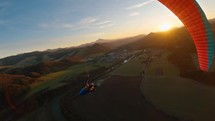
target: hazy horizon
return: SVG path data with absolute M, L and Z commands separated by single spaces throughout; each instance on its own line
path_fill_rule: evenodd
M 0 3 L 0 34 L 1 38 L 0 53 L 0 58 L 27 52 L 36 51 L 41 51 L 49 49 L 61 48 L 75 46 L 95 41 L 99 38 L 108 39 L 112 39 L 121 38 L 160 31 L 160 27 L 165 24 L 170 24 L 172 28 L 182 26 L 182 24 L 178 18 L 168 9 L 156 0 L 137 0 L 133 1 L 125 0 L 111 0 L 107 1 L 103 0 L 97 1 L 93 0 L 89 1 L 85 1 L 65 0 L 61 1 L 55 0 L 39 0 L 30 2 L 26 0 L 21 1 L 7 0 L 2 0 Z M 204 11 L 208 19 L 215 18 L 215 9 L 213 6 L 215 1 L 196 0 Z
M 129 36 L 117 38 L 110 38 L 112 39 L 108 38 L 97 38 L 96 40 L 85 43 L 79 44 L 80 45 L 76 45 L 72 46 L 74 45 L 62 47 L 47 48 L 46 48 L 39 50 L 32 50 L 23 52 L 10 55 L 2 57 L 0 55 L 0 59 L 6 58 L 7 57 L 14 56 L 27 53 L 36 52 L 36 51 L 41 52 L 52 50 L 62 49 L 67 48 L 71 48 L 75 47 L 73 48 L 79 47 L 86 44 L 90 44 L 96 42 L 96 41 L 101 39 L 104 40 L 111 40 L 109 41 L 115 40 L 126 39 L 127 38 L 139 36 L 144 35 L 146 34 L 139 34 L 135 35 Z

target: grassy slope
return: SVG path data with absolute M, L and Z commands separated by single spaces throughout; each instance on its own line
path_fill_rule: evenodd
M 162 70 L 163 75 L 176 76 L 180 75 L 179 74 L 179 71 L 177 67 L 169 62 L 167 59 L 167 57 L 169 53 L 166 53 L 162 55 L 162 57 L 157 58 L 153 59 L 152 63 L 150 65 L 149 69 L 147 71 L 146 75 L 150 75 L 152 76 L 156 75 L 156 72 L 159 68 L 159 70 Z
M 159 58 L 154 59 L 149 68 L 146 74 L 147 75 L 142 83 L 141 89 L 145 97 L 154 105 L 161 110 L 164 111 L 169 114 L 178 117 L 188 119 L 196 121 L 211 121 L 215 120 L 214 116 L 215 114 L 214 107 L 215 109 L 214 101 L 215 103 L 215 88 L 203 85 L 200 84 L 195 81 L 179 77 L 179 71 L 176 66 L 168 62 L 167 58 L 166 58 L 168 54 L 166 54 Z M 155 71 L 159 68 L 163 70 L 163 75 L 158 76 L 157 77 Z M 194 61 L 196 61 L 196 57 L 194 57 Z
M 143 70 L 145 66 L 144 62 L 143 64 L 141 59 L 133 59 L 124 64 L 122 66 L 111 73 L 113 75 L 129 76 L 138 76 Z
M 143 84 L 143 92 L 147 99 L 158 108 L 168 113 L 173 116 L 180 117 L 196 121 L 214 121 L 215 119 L 214 117 L 215 113 L 214 108 L 215 110 L 215 104 L 214 106 L 215 98 L 215 88 L 203 85 L 202 85 L 191 80 L 178 77 L 148 77 L 150 78 L 146 78 Z
M 35 64 L 36 62 L 37 64 L 37 59 L 36 61 L 37 57 L 35 56 L 31 56 L 33 57 L 27 57 L 21 61 L 16 64 L 17 67 L 23 67 Z
M 43 80 L 32 85 L 31 86 L 31 90 L 27 96 L 27 97 L 46 88 L 53 89 L 63 85 L 67 83 L 63 82 L 64 81 L 69 79 L 74 76 L 78 75 L 78 74 L 86 72 L 86 73 L 90 71 L 98 68 L 102 66 L 109 66 L 109 64 L 104 62 L 98 62 L 92 65 L 81 64 L 72 66 L 66 70 L 61 71 L 53 73 L 48 74 L 41 77 L 38 79 Z
M 48 74 L 39 78 L 41 81 L 42 79 L 42 81 L 35 83 L 32 85 L 31 86 L 31 90 L 28 94 L 27 97 L 37 92 L 38 92 L 43 89 L 47 88 L 52 89 L 63 85 L 66 83 L 60 83 L 64 78 L 65 73 L 66 75 L 66 71 L 59 71 L 61 72 L 57 72 L 49 74 Z

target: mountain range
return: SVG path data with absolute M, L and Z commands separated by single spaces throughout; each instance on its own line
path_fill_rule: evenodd
M 99 56 L 112 52 L 119 50 L 140 50 L 146 48 L 153 48 L 173 50 L 176 48 L 181 48 L 185 52 L 196 52 L 195 47 L 191 37 L 187 30 L 183 27 L 175 28 L 167 32 L 163 32 L 151 33 L 147 35 L 139 35 L 131 37 L 109 40 L 111 39 L 99 39 L 94 42 L 81 45 L 77 47 L 61 48 L 43 51 L 38 51 L 11 56 L 4 58 L 0 59 L 0 72 L 3 73 L 11 74 L 24 75 L 36 77 L 41 74 L 45 74 L 67 68 L 68 66 L 86 61 L 87 58 Z M 211 19 L 210 22 L 213 30 L 215 30 L 215 19 Z

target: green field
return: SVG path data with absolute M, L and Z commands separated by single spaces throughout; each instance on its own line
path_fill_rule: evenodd
M 145 66 L 145 65 L 146 64 L 142 63 L 142 59 L 141 59 L 135 58 L 137 59 L 133 59 L 124 64 L 120 67 L 114 71 L 110 73 L 112 74 L 110 75 L 114 75 L 129 76 L 136 76 L 140 75 L 140 73 L 144 70 Z
M 172 64 L 168 61 L 167 57 L 169 53 L 166 53 L 161 56 L 163 57 L 154 58 L 151 63 L 149 68 L 148 69 L 146 73 L 146 75 L 155 76 L 159 75 L 157 74 L 158 72 L 156 71 L 161 71 L 159 72 L 163 74 L 160 75 L 173 76 L 179 76 L 179 71 L 177 67 L 178 66 L 176 66 Z
M 31 90 L 26 97 L 27 97 L 33 94 L 42 90 L 43 89 L 48 88 L 49 90 L 54 89 L 61 86 L 67 84 L 63 81 L 68 80 L 72 77 L 76 76 L 81 73 L 86 73 L 90 71 L 98 68 L 102 66 L 108 66 L 111 64 L 103 62 L 98 62 L 94 64 L 85 65 L 87 64 L 81 64 L 72 66 L 69 68 L 68 69 L 57 72 L 51 73 L 43 76 L 38 79 L 42 81 L 40 81 L 31 85 Z
M 203 85 L 191 80 L 178 77 L 161 76 L 159 77 L 145 77 L 144 81 L 142 83 L 141 87 L 142 92 L 148 101 L 158 108 L 159 109 L 173 116 L 183 119 L 188 119 L 194 121 L 214 121 L 215 119 L 215 103 L 214 105 L 215 99 L 215 87 L 211 87 Z
M 46 75 L 39 78 L 39 80 L 42 80 L 31 85 L 31 90 L 28 94 L 27 97 L 37 92 L 41 91 L 41 90 L 46 88 L 53 89 L 63 85 L 67 83 L 62 83 L 61 80 L 62 82 L 65 78 L 64 74 L 65 76 L 67 72 L 68 71 L 58 71 L 60 72 L 51 73 Z

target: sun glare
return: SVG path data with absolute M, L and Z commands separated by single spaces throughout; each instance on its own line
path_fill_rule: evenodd
M 160 27 L 161 32 L 162 31 L 166 31 L 170 30 L 172 26 L 170 25 L 172 24 L 166 23 L 164 24 Z

